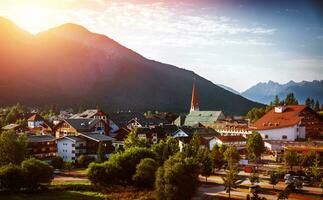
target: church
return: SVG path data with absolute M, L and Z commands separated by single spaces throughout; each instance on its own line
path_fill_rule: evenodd
M 180 126 L 201 126 L 208 127 L 214 125 L 215 122 L 219 120 L 224 120 L 225 116 L 222 111 L 200 111 L 196 85 L 196 80 L 194 79 L 192 91 L 192 95 L 190 111 L 188 115 L 180 115 L 174 122 L 175 125 Z

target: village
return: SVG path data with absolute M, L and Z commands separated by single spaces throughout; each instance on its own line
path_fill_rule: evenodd
M 156 113 L 149 112 L 143 113 L 128 111 L 121 111 L 109 114 L 98 108 L 85 110 L 79 113 L 71 113 L 62 109 L 58 114 L 46 119 L 35 111 L 23 113 L 27 123 L 11 123 L 1 127 L 2 131 L 10 131 L 18 135 L 27 135 L 27 155 L 44 161 L 59 157 L 64 162 L 70 164 L 70 168 L 86 167 L 91 162 L 95 162 L 99 160 L 108 160 L 111 155 L 125 150 L 126 140 L 133 137 L 146 142 L 149 147 L 171 138 L 175 141 L 181 152 L 185 151 L 186 146 L 198 138 L 199 148 L 207 149 L 211 152 L 218 148 L 234 146 L 239 156 L 238 164 L 241 170 L 239 173 L 247 177 L 256 176 L 249 189 L 249 183 L 246 189 L 229 191 L 233 197 L 245 199 L 249 192 L 253 194 L 250 198 L 258 199 L 257 189 L 253 182 L 260 182 L 259 179 L 270 179 L 270 174 L 280 170 L 287 171 L 282 175 L 284 179 L 282 183 L 278 181 L 269 184 L 268 182 L 259 184 L 260 188 L 271 189 L 270 184 L 279 183 L 277 188 L 285 189 L 288 184 L 301 177 L 302 187 L 312 187 L 307 192 L 313 195 L 320 195 L 320 190 L 312 185 L 314 181 L 307 175 L 309 169 L 316 164 L 322 165 L 323 151 L 323 120 L 315 111 L 305 105 L 280 105 L 274 106 L 260 118 L 254 121 L 241 116 L 226 116 L 224 111 L 204 111 L 199 109 L 198 93 L 194 80 L 192 92 L 191 106 L 188 114 Z M 223 181 L 220 177 L 225 173 L 225 167 L 230 162 L 221 164 L 215 169 L 213 164 L 210 173 L 200 174 L 200 180 L 216 184 L 222 185 Z M 227 196 L 227 190 L 222 186 L 220 188 L 202 184 L 195 195 L 206 196 Z M 247 153 L 251 150 L 247 141 L 256 134 L 260 135 L 264 148 L 260 153 L 254 152 L 254 158 Z M 307 155 L 303 159 L 310 159 L 304 164 L 301 158 L 287 160 L 286 155 L 290 156 Z M 279 193 L 275 193 L 262 195 L 267 199 L 276 199 Z M 61 172 L 58 168 L 53 172 L 59 177 Z M 84 160 L 89 162 L 84 166 Z

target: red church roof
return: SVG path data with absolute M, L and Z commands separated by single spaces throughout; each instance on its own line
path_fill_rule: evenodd
M 197 94 L 196 87 L 196 80 L 194 79 L 192 94 L 191 105 L 191 111 L 194 110 L 192 111 L 196 110 L 199 110 L 199 106 Z
M 293 126 L 297 124 L 301 121 L 302 117 L 301 115 L 300 117 L 300 113 L 306 109 L 306 106 L 302 105 L 294 105 L 292 106 L 286 106 L 285 110 L 283 112 L 279 113 L 280 112 L 275 112 L 275 108 L 273 108 L 261 118 L 251 125 L 250 129 L 255 130 L 265 130 L 281 128 Z

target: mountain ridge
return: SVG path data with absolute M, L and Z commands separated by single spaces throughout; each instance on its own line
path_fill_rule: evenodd
M 197 86 L 201 109 L 208 110 L 223 110 L 228 114 L 244 114 L 253 107 L 263 106 L 227 91 L 191 71 L 171 65 L 148 59 L 134 51 L 122 45 L 105 35 L 94 33 L 79 25 L 69 23 L 47 30 L 35 35 L 25 34 L 15 36 L 15 34 L 10 38 L 0 37 L 0 42 L 6 42 L 5 46 L 0 46 L 1 53 L 0 58 L 0 91 L 2 95 L 0 104 L 13 104 L 17 102 L 32 105 L 56 104 L 63 107 L 92 106 L 100 106 L 108 111 L 129 110 L 139 111 L 154 110 L 180 112 L 187 112 L 189 109 L 193 79 L 197 78 Z M 7 36 L 5 32 L 12 32 L 8 26 L 4 26 L 0 19 L 0 36 Z
M 260 82 L 240 94 L 245 97 L 251 100 L 267 104 L 272 101 L 277 94 L 280 99 L 284 99 L 289 92 L 293 92 L 296 97 L 299 101 L 299 103 L 304 103 L 307 97 L 313 98 L 323 102 L 323 80 L 304 81 L 296 82 L 292 80 L 284 84 L 282 84 L 269 80 L 271 81 L 265 82 Z

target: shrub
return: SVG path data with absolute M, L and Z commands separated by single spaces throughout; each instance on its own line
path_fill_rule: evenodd
M 110 164 L 112 163 L 106 162 L 104 163 L 99 163 L 101 164 L 96 163 L 92 163 L 89 165 L 87 174 L 90 181 L 95 185 L 101 186 L 105 186 L 117 184 L 119 183 L 119 175 L 120 169 L 117 168 L 117 166 Z
M 95 158 L 90 156 L 84 155 L 82 155 L 78 157 L 77 162 L 77 163 L 79 167 L 88 167 L 90 163 L 95 161 Z
M 185 158 L 180 154 L 176 154 L 175 156 L 171 157 L 164 163 L 163 167 L 160 167 L 157 172 L 156 183 L 155 183 L 157 198 L 162 200 L 167 199 L 176 199 L 180 200 L 181 199 L 185 200 L 186 199 L 191 199 L 191 198 L 195 192 L 196 188 L 198 184 L 198 165 L 194 159 L 190 157 Z
M 142 159 L 136 168 L 136 172 L 133 176 L 133 178 L 132 178 L 136 186 L 141 187 L 145 187 L 152 188 L 154 185 L 156 174 L 156 172 L 159 166 L 157 162 L 153 159 L 149 158 L 144 158 L 146 159 Z
M 46 163 L 41 161 L 34 158 L 23 161 L 21 165 L 24 175 L 25 181 L 25 187 L 28 189 L 34 190 L 39 188 L 39 187 L 50 183 L 53 177 L 53 167 Z
M 119 178 L 125 182 L 130 183 L 132 182 L 132 176 L 135 174 L 136 170 L 136 166 L 140 163 L 141 159 L 147 158 L 151 158 L 155 159 L 156 158 L 156 154 L 149 149 L 146 148 L 134 147 L 126 150 L 125 152 L 112 155 L 108 162 L 109 162 L 113 165 L 118 167 L 121 171 L 119 172 L 120 176 Z
M 62 157 L 58 156 L 56 156 L 52 158 L 50 162 L 51 166 L 53 166 L 54 169 L 62 169 L 64 165 L 64 161 Z
M 24 180 L 23 173 L 21 168 L 15 165 L 11 164 L 10 164 L 0 168 L 0 189 L 7 190 L 19 190 L 24 184 Z

